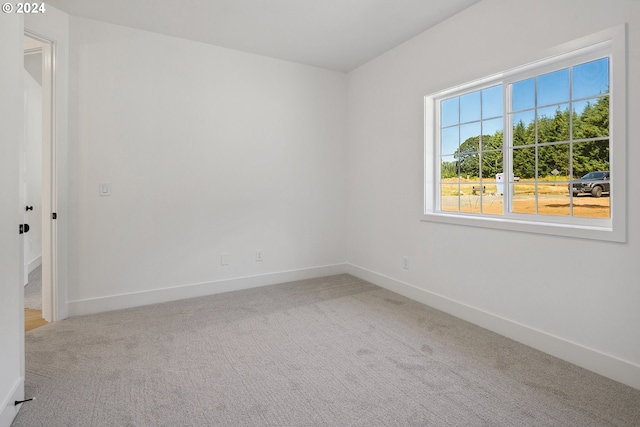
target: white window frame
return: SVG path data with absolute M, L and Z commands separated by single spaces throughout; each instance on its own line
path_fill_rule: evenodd
M 509 230 L 619 242 L 626 242 L 626 202 L 627 198 L 626 147 L 627 143 L 626 110 L 626 25 L 623 24 L 560 46 L 530 64 L 492 76 L 454 87 L 425 97 L 424 206 L 422 220 L 434 222 Z M 439 178 L 440 171 L 439 150 L 439 100 L 503 83 L 504 157 L 504 169 L 506 173 L 512 169 L 506 147 L 511 134 L 507 107 L 510 103 L 508 85 L 514 82 L 606 56 L 610 61 L 610 158 L 611 184 L 615 189 L 610 199 L 610 219 L 601 219 L 531 214 L 508 213 L 510 204 L 510 179 L 504 179 L 504 215 L 495 215 L 441 211 Z

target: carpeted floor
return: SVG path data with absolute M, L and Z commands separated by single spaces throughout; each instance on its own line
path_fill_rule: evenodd
M 404 425 L 437 426 L 640 426 L 640 392 L 348 275 L 339 275 L 77 318 L 50 324 L 26 334 L 26 395 L 38 399 L 23 406 L 13 426 L 387 426 Z
M 28 284 L 24 288 L 25 295 L 24 296 L 24 308 L 29 308 L 37 310 L 42 310 L 42 266 L 39 266 L 30 273 L 29 272 Z

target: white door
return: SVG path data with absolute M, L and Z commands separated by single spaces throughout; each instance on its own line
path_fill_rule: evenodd
M 22 271 L 23 257 L 22 237 L 18 233 L 19 225 L 22 221 L 22 212 L 20 194 L 20 144 L 23 138 L 23 34 L 23 17 L 19 15 L 0 13 L 0 94 L 0 173 L 0 364 L 0 426 L 9 425 L 19 409 L 11 403 L 24 397 L 24 332 Z
M 27 186 L 25 193 L 26 197 L 22 202 L 22 212 L 25 216 L 24 223 L 29 224 L 30 230 L 25 236 L 25 261 L 24 274 L 28 279 L 28 273 L 42 265 L 42 317 L 49 322 L 58 320 L 57 278 L 56 259 L 57 233 L 56 220 L 56 195 L 55 191 L 56 173 L 55 165 L 56 161 L 54 117 L 55 113 L 54 84 L 55 42 L 36 35 L 29 28 L 24 35 L 24 77 L 27 90 L 26 107 L 26 127 L 24 131 L 27 139 L 26 146 L 25 171 Z M 31 24 L 40 33 L 45 33 L 52 29 L 47 26 L 40 28 L 34 20 Z
M 25 209 L 23 213 L 24 233 L 22 234 L 23 244 L 23 272 L 22 283 L 26 286 L 28 282 L 29 268 L 29 260 L 28 256 L 29 250 L 29 233 L 30 229 L 28 212 L 26 208 L 29 202 L 28 193 L 27 170 L 28 160 L 27 162 L 28 140 L 27 136 L 29 128 L 29 92 L 26 80 L 24 82 L 23 137 L 21 143 L 20 170 L 20 180 L 22 188 L 21 195 L 21 202 Z
M 24 285 L 28 284 L 28 274 L 40 265 L 42 256 L 42 187 L 43 183 L 42 164 L 43 126 L 43 89 L 41 83 L 36 78 L 42 79 L 36 74 L 36 70 L 42 70 L 42 54 L 25 54 L 24 87 L 24 100 L 25 104 L 24 115 L 24 144 L 22 149 L 21 168 L 21 176 L 24 213 L 24 223 L 29 225 L 29 231 L 24 234 Z M 29 42 L 33 46 L 37 46 L 41 43 L 34 40 Z M 28 40 L 33 40 L 25 37 L 25 47 Z

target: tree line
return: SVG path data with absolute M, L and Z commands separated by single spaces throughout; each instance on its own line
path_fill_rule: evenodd
M 539 143 L 556 142 L 562 143 L 538 147 L 538 177 L 543 178 L 551 175 L 570 176 L 570 152 L 569 147 L 570 129 L 574 140 L 604 137 L 609 136 L 609 96 L 603 96 L 593 103 L 588 103 L 580 113 L 558 108 L 552 117 L 543 116 L 538 119 L 537 134 Z M 477 179 L 481 172 L 483 177 L 493 179 L 496 174 L 503 172 L 503 133 L 499 130 L 493 135 L 485 135 L 468 138 L 459 147 L 454 154 L 454 161 L 441 163 L 441 178 L 449 178 L 464 176 Z M 535 122 L 525 123 L 521 120 L 513 127 L 513 174 L 523 179 L 534 178 L 536 173 L 535 155 L 536 129 Z M 589 172 L 609 169 L 609 140 L 592 141 L 573 143 L 573 177 L 580 177 Z M 570 119 L 574 124 L 570 128 Z

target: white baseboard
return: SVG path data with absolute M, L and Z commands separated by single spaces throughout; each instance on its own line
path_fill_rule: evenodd
M 347 264 L 347 273 L 457 317 L 574 364 L 640 390 L 640 366 L 635 364 L 536 329 L 431 292 L 361 267 L 351 264 Z
M 197 297 L 294 281 L 346 273 L 348 267 L 344 264 L 339 264 L 287 271 L 221 280 L 210 282 L 178 286 L 166 288 L 94 298 L 71 301 L 67 303 L 69 317 L 84 315 L 135 307 Z
M 28 272 L 31 273 L 32 272 L 42 264 L 42 256 L 40 255 L 30 262 L 29 263 L 28 268 Z
M 2 411 L 0 411 L 0 427 L 9 427 L 13 421 L 22 405 L 15 406 L 15 400 L 24 400 L 24 378 L 20 377 L 16 382 L 2 402 Z

